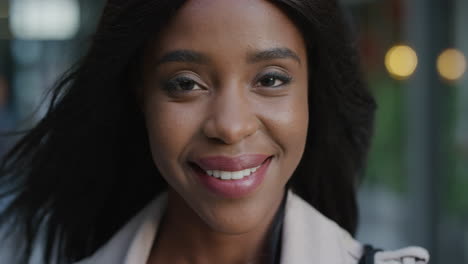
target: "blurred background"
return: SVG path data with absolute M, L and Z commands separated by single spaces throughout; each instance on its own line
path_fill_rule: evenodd
M 342 0 L 357 38 L 355 43 L 359 46 L 367 80 L 379 104 L 374 141 L 369 157 L 369 165 L 359 194 L 360 210 L 360 223 L 358 239 L 385 249 L 394 249 L 412 244 L 424 246 L 430 250 L 432 257 L 431 263 L 468 263 L 468 78 L 467 67 L 468 45 L 468 0 Z M 104 0 L 0 0 L 0 132 L 30 127 L 44 114 L 48 99 L 46 93 L 60 75 L 76 61 L 86 50 L 103 6 Z M 2 136 L 0 140 L 0 156 L 18 139 Z

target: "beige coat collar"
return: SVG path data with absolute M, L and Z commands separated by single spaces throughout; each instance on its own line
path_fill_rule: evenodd
M 299 197 L 290 191 L 286 203 L 282 239 L 281 264 L 357 264 L 363 251 L 361 244 L 355 240 L 345 231 L 332 221 L 327 218 Z M 167 194 L 164 193 L 155 199 L 132 219 L 106 244 L 90 257 L 75 264 L 99 264 L 103 263 L 122 264 L 146 264 L 160 221 L 166 206 Z M 397 255 L 398 262 L 388 262 L 389 263 L 399 263 L 404 256 Z M 376 261 L 376 264 L 387 262 Z M 392 257 L 391 261 L 396 260 Z

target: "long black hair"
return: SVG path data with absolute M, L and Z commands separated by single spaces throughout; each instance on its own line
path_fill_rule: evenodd
M 26 133 L 4 158 L 0 166 L 0 197 L 14 197 L 0 214 L 0 225 L 11 224 L 13 232 L 23 236 L 24 263 L 31 257 L 35 241 L 41 239 L 44 244 L 45 261 L 73 262 L 90 255 L 152 198 L 167 188 L 167 184 L 160 175 L 152 160 L 143 117 L 138 107 L 134 86 L 144 48 L 148 41 L 160 31 L 184 2 L 180 0 L 108 0 L 101 19 L 87 54 L 72 69 L 68 71 L 52 90 L 52 100 L 45 117 Z M 357 54 L 338 4 L 331 0 L 278 0 L 273 2 L 288 14 L 301 31 L 306 42 L 309 59 L 309 98 L 310 124 L 305 152 L 299 166 L 288 184 L 295 192 L 325 215 L 354 235 L 357 226 L 356 183 L 363 168 L 371 137 L 375 107 L 375 102 L 362 81 Z

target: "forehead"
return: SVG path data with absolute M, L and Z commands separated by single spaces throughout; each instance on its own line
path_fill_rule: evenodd
M 305 45 L 301 34 L 294 24 L 278 7 L 267 1 L 261 0 L 188 0 L 178 11 L 158 37 L 158 47 L 155 51 L 159 54 L 178 49 L 190 49 L 211 55 L 225 54 L 240 56 L 248 50 L 263 50 L 278 47 L 287 47 L 301 56 L 305 56 Z

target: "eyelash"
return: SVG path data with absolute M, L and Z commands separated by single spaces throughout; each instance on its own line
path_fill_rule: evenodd
M 261 76 L 256 83 L 255 86 L 260 86 L 262 85 L 257 85 L 263 80 L 265 80 L 269 78 L 273 78 L 273 79 L 281 81 L 282 83 L 278 85 L 272 86 L 265 86 L 268 87 L 272 87 L 274 88 L 283 86 L 287 85 L 292 81 L 292 77 L 286 74 L 284 74 L 276 72 L 269 72 L 271 73 L 267 73 Z
M 165 82 L 163 86 L 165 90 L 171 93 L 187 93 L 192 91 L 194 90 L 186 90 L 178 88 L 178 86 L 183 85 L 183 82 L 187 82 L 191 85 L 198 86 L 202 88 L 204 87 L 190 77 L 182 76 L 178 76 L 166 82 Z
M 178 93 L 187 93 L 191 92 L 195 90 L 201 90 L 205 88 L 193 79 L 189 77 L 183 76 L 178 76 L 164 83 L 163 86 L 166 91 L 173 94 Z M 275 72 L 270 72 L 265 74 L 258 78 L 255 84 L 256 87 L 268 87 L 275 88 L 287 85 L 292 81 L 292 77 L 286 74 Z M 280 85 L 267 86 L 261 84 L 262 80 L 266 80 L 270 78 L 274 78 L 274 83 L 278 80 L 282 82 Z M 201 89 L 197 89 L 185 90 L 179 87 L 184 84 L 184 82 L 193 86 L 197 86 Z

